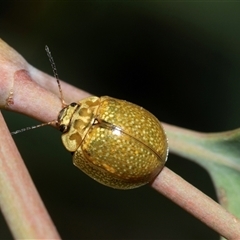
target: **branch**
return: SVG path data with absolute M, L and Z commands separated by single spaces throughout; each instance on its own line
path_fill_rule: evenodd
M 196 188 L 179 176 L 166 167 L 164 167 L 162 171 L 154 181 L 151 186 L 156 190 L 171 200 L 204 223 L 211 228 L 227 239 L 235 240 L 240 239 L 240 220 L 225 210 L 223 207 Z
M 0 51 L 10 51 L 11 55 L 3 54 L 3 59 L 0 59 L 0 89 L 5 94 L 0 94 L 0 105 L 5 108 L 22 113 L 35 118 L 43 122 L 48 122 L 56 119 L 61 108 L 61 102 L 58 97 L 58 91 L 55 79 L 41 72 L 30 65 L 10 47 L 4 43 L 0 41 Z M 152 184 L 151 186 L 202 221 L 223 236 L 229 239 L 240 239 L 240 221 L 226 211 L 218 204 L 171 171 L 165 167 Z M 79 101 L 80 99 L 90 95 L 83 91 L 75 88 L 61 81 L 62 90 L 65 96 L 65 102 L 75 101 Z M 168 125 L 164 125 L 168 133 Z M 14 58 L 15 62 L 13 64 L 11 59 Z M 10 79 L 11 84 L 7 83 Z
M 60 239 L 60 238 L 45 208 L 35 187 L 27 170 L 7 127 L 0 112 L 0 207 L 13 235 L 17 239 Z

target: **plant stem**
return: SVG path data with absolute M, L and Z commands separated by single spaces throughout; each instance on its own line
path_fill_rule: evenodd
M 60 239 L 60 238 L 43 204 L 35 187 L 13 140 L 5 123 L 1 113 L 0 114 L 0 186 L 0 207 L 13 235 L 15 239 Z
M 164 167 L 162 171 L 154 181 L 151 186 L 156 190 L 168 198 L 207 225 L 224 237 L 230 240 L 236 240 L 240 239 L 240 220 L 238 219 L 228 212 L 216 202 L 196 188 L 187 182 L 182 178 L 176 174 L 166 167 Z
M 13 233 L 16 238 L 26 237 L 33 238 L 59 238 L 34 187 L 30 177 L 4 123 L 0 127 L 0 202 L 2 210 Z M 22 113 L 35 118 L 43 122 L 51 121 L 57 118 L 58 113 L 61 109 L 61 102 L 58 97 L 58 92 L 57 85 L 54 79 L 31 66 L 14 50 L 5 43 L 0 40 L 0 107 L 5 108 Z M 240 239 L 240 221 L 229 213 L 218 204 L 170 170 L 165 167 L 152 184 L 152 187 L 173 201 L 223 236 L 229 239 Z M 61 84 L 66 102 L 77 101 L 89 95 L 89 94 L 61 81 Z M 166 131 L 170 133 L 172 129 L 175 131 L 177 127 L 164 124 Z M 181 140 L 176 139 L 175 144 L 175 150 L 178 143 L 181 144 Z M 170 140 L 170 148 L 173 143 Z M 4 121 L 1 117 L 0 121 Z M 181 131 L 180 127 L 177 131 Z

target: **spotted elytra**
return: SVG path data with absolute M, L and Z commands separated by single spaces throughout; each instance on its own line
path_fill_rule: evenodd
M 167 137 L 161 124 L 156 117 L 146 110 L 139 106 L 129 102 L 106 96 L 99 97 L 93 96 L 65 106 L 60 112 L 56 124 L 59 129 L 62 133 L 62 141 L 65 148 L 73 154 L 73 164 L 96 181 L 110 187 L 118 189 L 132 189 L 146 184 L 154 179 L 163 168 L 168 156 L 168 148 Z M 46 46 L 46 51 L 53 69 L 54 76 L 57 80 L 62 102 L 63 104 L 63 99 L 62 92 L 55 64 L 48 47 Z M 42 124 L 40 126 L 53 123 L 53 122 Z

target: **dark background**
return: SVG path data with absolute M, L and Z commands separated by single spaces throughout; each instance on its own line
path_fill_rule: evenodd
M 24 56 L 29 63 L 41 70 L 53 74 L 43 46 L 48 45 L 54 57 L 61 79 L 98 96 L 107 95 L 128 100 L 144 107 L 157 116 L 161 121 L 198 131 L 211 132 L 227 130 L 239 127 L 240 51 L 240 2 L 193 2 L 176 1 L 166 2 L 84 1 L 0 1 L 0 37 Z M 129 191 L 114 190 L 100 185 L 89 178 L 72 165 L 71 155 L 62 146 L 60 133 L 49 127 L 47 127 L 13 136 L 16 142 L 39 192 L 59 232 L 63 239 L 218 239 L 218 235 L 210 229 L 148 186 Z M 167 166 L 207 194 L 216 199 L 214 188 L 208 173 L 196 164 L 170 154 Z M 36 124 L 36 121 L 20 115 L 4 111 L 4 115 L 11 131 Z M 13 239 L 2 216 L 0 222 L 0 239 Z

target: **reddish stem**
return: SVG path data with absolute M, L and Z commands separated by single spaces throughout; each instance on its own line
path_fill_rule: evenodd
M 58 93 L 57 85 L 55 80 L 49 76 L 32 67 L 20 56 L 14 50 L 4 43 L 0 41 L 0 50 L 5 51 L 0 58 L 0 105 L 11 110 L 21 112 L 44 122 L 48 122 L 57 119 L 57 115 L 61 108 L 61 102 L 57 96 L 51 93 Z M 239 220 L 226 211 L 218 204 L 171 171 L 165 167 L 152 184 L 154 188 L 202 221 L 228 239 L 240 239 L 240 225 Z M 15 172 L 19 172 L 16 176 L 23 178 L 27 172 L 21 164 L 22 160 L 16 159 L 10 164 L 16 164 L 13 172 L 10 171 L 11 167 L 4 158 L 1 167 L 10 169 L 6 173 L 7 175 L 2 183 L 9 185 L 6 191 L 1 191 L 0 198 L 5 198 L 5 195 L 13 196 L 15 189 L 11 187 L 16 180 L 13 176 Z M 68 84 L 61 82 L 66 102 L 77 101 L 84 97 L 89 96 L 89 94 L 73 87 Z M 19 192 L 24 195 L 22 200 L 20 197 L 18 201 L 27 202 L 25 195 L 29 191 L 29 187 L 24 188 L 30 184 L 20 183 L 16 187 L 20 189 Z M 35 191 L 31 190 L 29 197 L 33 206 L 35 203 Z M 47 218 L 39 223 L 40 229 L 43 225 L 43 221 L 49 227 L 51 223 Z M 32 215 L 26 211 L 22 213 L 22 219 L 24 220 Z M 16 152 L 16 149 L 11 145 L 6 152 L 10 154 L 11 151 Z M 1 145 L 5 140 L 2 136 L 0 145 L 1 149 L 5 149 L 5 145 Z M 10 215 L 6 217 L 11 219 L 13 214 L 5 210 L 5 214 Z M 15 227 L 13 222 L 8 221 L 13 232 Z M 5 129 L 0 135 L 3 136 L 8 136 Z M 38 232 L 37 227 L 38 222 L 34 220 L 34 226 L 36 226 L 36 232 Z M 41 214 L 39 210 L 34 210 L 33 213 Z M 167 131 L 168 125 L 164 125 Z M 25 180 L 32 182 L 29 178 Z M 25 203 L 21 203 L 23 207 Z M 19 237 L 15 232 L 15 236 Z M 0 172 L 2 173 L 5 169 Z
M 44 206 L 20 155 L 0 112 L 0 180 L 0 203 L 1 209 L 9 226 L 11 231 L 16 239 L 60 239 L 60 238 Z
M 161 172 L 152 184 L 152 187 L 174 202 L 187 211 L 214 230 L 227 239 L 235 240 L 240 239 L 240 220 L 228 212 L 220 205 L 196 188 L 187 182 L 182 178 L 167 168 L 165 166 Z

